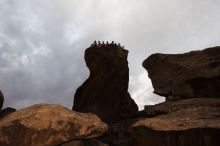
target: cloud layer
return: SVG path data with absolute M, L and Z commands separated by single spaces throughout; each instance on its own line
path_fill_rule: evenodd
M 180 53 L 202 48 L 219 45 L 220 41 L 220 17 L 219 12 L 220 0 L 214 0 L 210 1 L 204 0 L 170 0 L 166 1 L 162 0 L 110 0 L 83 0 L 79 1 L 75 0 L 41 0 L 37 1 L 23 0 L 0 0 L 0 88 L 5 95 L 5 106 L 10 106 L 20 108 L 28 106 L 35 103 L 58 103 L 71 108 L 75 90 L 81 85 L 88 76 L 88 71 L 83 60 L 84 50 L 95 40 L 117 41 L 124 45 L 130 51 L 129 56 L 130 78 L 130 92 L 132 96 L 139 105 L 140 108 L 147 104 L 154 104 L 162 101 L 164 99 L 153 94 L 151 83 L 147 76 L 147 72 L 141 66 L 143 60 L 147 58 L 150 54 L 157 52 L 168 53 Z

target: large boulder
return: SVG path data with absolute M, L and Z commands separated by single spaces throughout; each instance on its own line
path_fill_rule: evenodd
M 146 68 L 149 76 L 152 82 L 153 87 L 156 94 L 168 97 L 168 99 L 175 99 L 175 97 L 180 98 L 219 98 L 220 96 L 220 47 L 209 48 L 204 50 L 198 51 L 193 51 L 188 53 L 180 54 L 154 54 L 147 58 L 143 63 L 144 68 Z
M 116 45 L 110 44 L 112 45 L 108 45 L 92 46 L 85 50 L 85 58 L 86 64 L 90 71 L 90 75 L 88 79 L 84 82 L 82 86 L 77 89 L 74 98 L 73 110 L 84 112 L 89 112 L 97 114 L 104 122 L 109 123 L 113 123 L 132 116 L 138 111 L 138 108 L 134 101 L 130 96 L 128 92 L 129 72 L 128 63 L 127 61 L 128 51 Z
M 4 97 L 0 89 L 0 112 L 3 106 L 4 98 Z
M 92 114 L 78 113 L 74 111 L 65 108 L 59 105 L 43 104 L 38 104 L 40 105 L 35 105 L 25 109 L 19 110 L 16 112 L 12 113 L 4 118 L 0 120 L 0 145 L 9 146 L 53 146 L 57 145 L 73 140 L 92 138 L 100 136 L 107 131 L 108 128 L 106 124 L 101 121 L 96 115 Z
M 183 107 L 177 110 L 171 111 L 170 113 L 147 119 L 140 119 L 131 127 L 130 132 L 131 136 L 134 140 L 135 146 L 219 146 L 220 142 L 219 137 L 220 139 L 220 106 L 212 106 L 207 104 L 206 106 L 202 105 L 203 106 L 193 106 Z

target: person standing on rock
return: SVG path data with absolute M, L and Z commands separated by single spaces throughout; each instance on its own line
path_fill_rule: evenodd
M 101 47 L 101 43 L 102 42 L 98 41 L 98 47 Z
M 102 41 L 102 47 L 105 47 L 105 43 L 106 42 Z
M 115 44 L 113 40 L 110 45 L 112 46 L 110 47 L 114 47 L 114 43 Z
M 96 48 L 97 44 L 96 39 L 93 44 Z

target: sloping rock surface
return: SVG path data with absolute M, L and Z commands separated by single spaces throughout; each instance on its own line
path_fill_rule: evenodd
M 147 58 L 143 63 L 144 68 L 146 68 L 153 85 L 154 91 L 156 94 L 168 97 L 169 96 L 185 98 L 191 98 L 189 97 L 198 98 L 219 98 L 220 96 L 220 47 L 209 48 L 204 50 L 198 51 L 193 51 L 188 53 L 182 54 L 154 54 Z
M 219 103 L 215 104 L 210 99 L 205 106 L 204 102 L 200 99 L 197 105 L 195 100 L 190 102 L 189 100 L 183 101 L 174 101 L 177 103 L 172 103 L 166 102 L 163 104 L 161 104 L 161 110 L 167 112 L 167 114 L 162 115 L 152 118 L 144 119 L 140 119 L 134 124 L 130 130 L 130 133 L 135 140 L 136 146 L 180 146 L 220 146 L 220 110 L 219 101 L 215 100 Z
M 117 122 L 123 119 L 130 117 L 135 114 L 138 110 L 137 106 L 134 101 L 130 96 L 128 92 L 129 72 L 128 64 L 127 59 L 128 51 L 116 45 L 104 45 L 102 46 L 93 46 L 89 48 L 85 51 L 85 58 L 86 64 L 90 71 L 90 75 L 88 79 L 84 82 L 82 86 L 78 88 L 76 92 L 74 97 L 74 101 L 73 110 L 84 112 L 89 112 L 94 113 L 100 117 L 104 122 L 108 123 L 112 123 Z
M 73 140 L 91 138 L 99 136 L 106 132 L 108 128 L 106 124 L 101 121 L 96 115 L 92 114 L 77 113 L 77 112 L 67 109 L 59 105 L 44 104 L 35 105 L 25 109 L 19 110 L 16 112 L 12 113 L 4 118 L 0 120 L 0 145 L 9 146 L 54 146 L 66 142 Z
M 149 117 L 154 117 L 160 115 L 169 113 L 183 109 L 193 107 L 193 108 L 207 106 L 214 106 L 212 107 L 219 106 L 220 108 L 220 99 L 218 98 L 194 98 L 190 99 L 187 99 L 175 101 L 168 101 L 155 105 L 145 106 L 145 109 L 142 114 Z
M 110 146 L 107 144 L 105 144 L 100 141 L 96 139 L 87 139 L 85 140 L 79 140 L 68 142 L 64 144 L 58 145 L 61 146 Z

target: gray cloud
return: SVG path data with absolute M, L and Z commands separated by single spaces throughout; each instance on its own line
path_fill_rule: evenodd
M 142 109 L 144 104 L 154 104 L 164 99 L 153 94 L 150 80 L 147 77 L 147 72 L 142 68 L 141 63 L 145 59 L 151 54 L 156 52 L 169 53 L 179 53 L 219 45 L 220 39 L 220 19 L 219 12 L 220 0 L 187 0 L 183 1 L 179 0 L 141 0 L 137 1 L 133 0 L 104 0 L 100 1 L 96 0 L 41 0 L 37 1 L 23 0 L 0 0 L 0 89 L 2 89 L 5 95 L 5 106 L 10 106 L 18 108 L 28 106 L 32 104 L 45 102 L 62 104 L 68 107 L 72 107 L 72 102 L 75 89 L 79 87 L 88 76 L 88 70 L 85 65 L 83 58 L 85 49 L 95 40 L 114 40 L 122 43 L 130 51 L 129 55 L 130 79 L 130 93 Z

